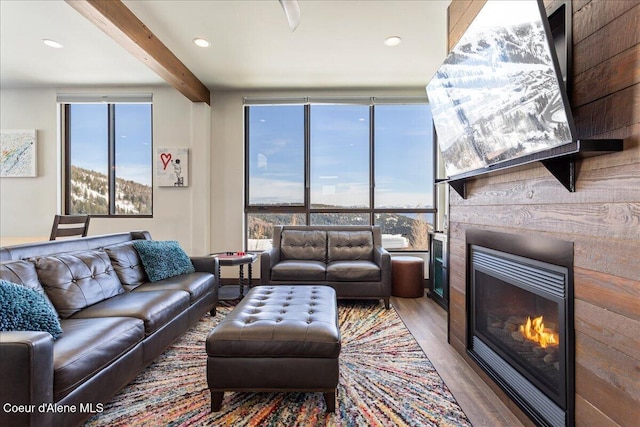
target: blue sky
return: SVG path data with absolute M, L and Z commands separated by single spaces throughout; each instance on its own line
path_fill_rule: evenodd
M 311 203 L 351 206 L 367 206 L 369 192 L 369 107 L 365 105 L 312 105 L 311 110 Z M 430 109 L 424 105 L 378 105 L 376 109 L 375 145 L 376 193 L 377 207 L 415 205 L 420 208 L 431 203 L 432 134 Z M 290 106 L 250 106 L 250 149 L 251 203 L 290 202 L 303 203 L 304 185 L 304 109 L 302 105 Z
M 152 143 L 150 104 L 116 104 L 116 177 L 134 181 L 146 185 L 151 185 Z M 71 124 L 72 164 L 81 167 L 106 174 L 108 165 L 108 144 L 107 137 L 108 133 L 107 104 L 72 104 L 71 109 Z

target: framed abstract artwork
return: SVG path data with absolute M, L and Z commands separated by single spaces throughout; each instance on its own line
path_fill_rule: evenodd
M 3 130 L 0 131 L 0 177 L 37 177 L 37 129 L 15 130 Z
M 189 184 L 188 180 L 189 174 L 189 148 L 157 148 L 156 159 L 156 175 L 158 186 L 163 187 L 187 187 Z

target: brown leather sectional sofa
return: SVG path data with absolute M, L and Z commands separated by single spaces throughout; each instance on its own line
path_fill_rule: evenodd
M 283 226 L 274 226 L 273 232 L 272 249 L 261 253 L 261 284 L 275 285 L 308 284 L 314 285 L 319 284 L 329 285 L 334 288 L 339 299 L 383 299 L 387 309 L 391 294 L 391 264 L 389 252 L 382 247 L 381 231 L 379 226 Z
M 101 410 L 102 406 L 168 347 L 171 343 L 210 310 L 214 315 L 218 297 L 218 260 L 212 257 L 191 257 L 196 272 L 149 283 L 132 241 L 139 239 L 151 240 L 149 233 L 141 231 L 11 246 L 0 248 L 0 279 L 20 284 L 45 293 L 59 314 L 63 333 L 56 341 L 48 332 L 16 331 L 0 332 L 0 409 L 0 426 L 74 426 Z

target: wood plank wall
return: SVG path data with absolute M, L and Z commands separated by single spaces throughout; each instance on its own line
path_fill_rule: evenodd
M 585 159 L 579 164 L 575 193 L 568 192 L 542 166 L 536 165 L 526 169 L 473 180 L 467 185 L 468 197 L 466 201 L 450 191 L 450 342 L 480 374 L 496 393 L 525 424 L 531 424 L 526 417 L 466 354 L 465 285 L 465 231 L 471 227 L 525 235 L 540 235 L 574 242 L 576 378 L 576 426 L 639 426 L 640 420 L 640 0 L 573 0 L 573 89 L 570 96 L 579 138 L 624 138 L 624 152 Z M 486 0 L 453 0 L 449 9 L 449 47 L 453 47 Z M 552 7 L 557 0 L 545 0 L 545 7 Z

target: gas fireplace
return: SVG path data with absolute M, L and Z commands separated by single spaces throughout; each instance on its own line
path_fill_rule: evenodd
M 530 418 L 539 426 L 574 426 L 574 348 L 573 323 L 573 244 L 566 241 L 477 230 L 467 230 L 467 243 L 468 353 Z

